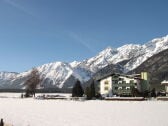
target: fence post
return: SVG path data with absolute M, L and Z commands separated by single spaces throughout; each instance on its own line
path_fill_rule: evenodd
M 1 117 L 0 126 L 4 126 L 4 123 L 2 118 Z

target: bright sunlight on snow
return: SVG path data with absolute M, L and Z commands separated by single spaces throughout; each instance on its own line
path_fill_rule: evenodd
M 8 96 L 13 95 L 15 97 L 4 98 L 0 98 L 0 118 L 4 118 L 4 121 L 15 126 L 160 126 L 167 126 L 168 124 L 167 116 L 168 111 L 167 106 L 168 106 L 168 102 L 162 101 L 142 101 L 138 102 L 118 101 L 102 101 L 98 100 L 92 101 L 82 101 L 48 100 L 39 100 L 30 98 L 26 99 L 17 98 L 15 94 L 8 94 Z

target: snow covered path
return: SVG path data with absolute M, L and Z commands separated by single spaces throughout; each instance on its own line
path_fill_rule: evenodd
M 6 121 L 11 123 L 15 126 L 160 126 L 168 126 L 168 121 L 167 117 L 168 109 L 168 102 L 156 101 L 131 102 L 115 101 L 86 101 L 82 102 L 78 101 L 48 100 L 23 99 L 12 98 L 0 98 L 0 118 L 2 118 Z

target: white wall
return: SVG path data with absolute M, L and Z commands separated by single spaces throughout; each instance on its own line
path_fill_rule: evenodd
M 105 96 L 110 95 L 108 96 L 112 96 L 112 76 L 108 76 L 110 77 L 107 77 L 101 80 L 100 83 L 100 94 Z M 130 83 L 131 80 L 133 80 L 133 83 L 137 83 L 137 87 L 134 87 L 139 89 L 137 90 L 140 90 L 140 86 L 138 80 L 137 80 L 133 78 L 129 78 L 124 76 L 120 76 L 119 78 L 123 78 L 124 81 L 126 81 L 126 83 Z M 108 90 L 105 90 L 105 87 L 108 87 Z M 108 81 L 108 84 L 105 84 L 106 81 Z M 129 88 L 131 87 L 126 87 Z
M 167 92 L 168 94 L 168 86 L 166 84 L 165 86 L 166 96 L 168 96 Z
M 100 81 L 100 94 L 103 95 L 107 95 L 112 96 L 112 77 L 111 76 L 109 77 L 105 78 Z M 105 90 L 105 87 L 108 87 L 108 90 Z M 108 84 L 105 84 L 106 81 L 108 81 Z

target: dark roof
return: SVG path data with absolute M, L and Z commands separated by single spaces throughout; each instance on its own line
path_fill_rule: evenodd
M 100 77 L 96 77 L 96 79 L 94 80 L 99 81 L 110 76 L 116 75 L 120 75 L 117 73 L 109 73 L 111 74 L 107 74 Z
M 109 73 L 111 74 L 107 74 L 103 76 L 99 77 L 96 78 L 96 81 L 99 81 L 106 78 L 110 76 L 118 75 L 119 76 L 123 76 L 128 78 L 132 78 L 142 80 L 141 78 L 130 75 L 126 75 L 117 73 Z

